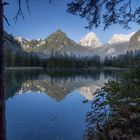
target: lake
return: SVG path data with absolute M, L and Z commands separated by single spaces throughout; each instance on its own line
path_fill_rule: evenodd
M 41 70 L 6 70 L 6 79 L 5 83 L 6 87 L 6 122 L 7 136 L 8 140 L 79 140 L 86 139 L 85 135 L 87 128 L 86 115 L 91 109 L 91 103 L 94 98 L 94 94 L 96 90 L 101 88 L 108 79 L 113 78 L 121 72 L 117 71 L 113 71 L 109 70 L 103 71 L 69 71 L 48 72 Z

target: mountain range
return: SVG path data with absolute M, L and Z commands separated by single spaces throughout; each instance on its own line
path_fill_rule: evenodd
M 57 30 L 57 31 L 49 35 L 47 38 L 38 40 L 30 40 L 20 37 L 14 37 L 5 32 L 6 39 L 5 44 L 5 48 L 9 49 L 9 47 L 11 51 L 18 51 L 22 54 L 23 53 L 31 53 L 31 52 L 42 58 L 47 58 L 53 55 L 53 56 L 61 54 L 62 55 L 81 57 L 88 56 L 99 55 L 103 57 L 108 56 L 114 56 L 125 53 L 128 50 L 140 49 L 140 30 L 134 33 L 135 32 L 126 35 L 122 34 L 114 34 L 110 40 L 106 43 L 104 45 L 96 35 L 95 33 L 91 32 L 89 33 L 84 37 L 78 43 L 69 38 L 63 31 L 59 30 Z
M 49 96 L 58 101 L 62 100 L 64 98 L 69 94 L 72 92 L 77 91 L 88 100 L 92 100 L 93 98 L 93 93 L 103 85 L 103 80 L 101 83 L 98 79 L 96 83 L 93 83 L 92 79 L 83 79 L 79 81 L 79 78 L 75 78 L 74 80 L 69 79 L 65 80 L 57 81 L 53 80 L 53 83 L 52 81 L 49 77 L 45 77 L 46 79 L 33 80 L 33 81 L 30 80 L 23 83 L 22 83 L 21 87 L 19 91 L 20 94 L 27 93 L 31 91 L 39 92 L 43 92 L 48 94 Z

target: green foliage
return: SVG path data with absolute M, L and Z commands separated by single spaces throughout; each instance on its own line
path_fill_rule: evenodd
M 116 80 L 112 80 L 107 83 L 106 82 L 105 89 L 105 90 L 109 92 L 109 93 L 108 97 L 112 104 L 122 105 L 128 107 L 130 106 L 128 104 L 132 102 L 136 102 L 140 104 L 139 100 L 140 96 L 140 69 L 138 68 L 131 68 L 131 69 L 123 74 L 120 78 Z
M 139 133 L 135 129 L 139 129 L 140 123 L 134 121 L 140 119 L 140 71 L 140 67 L 137 65 L 131 65 L 129 70 L 127 70 L 121 75 L 114 79 L 109 80 L 101 90 L 98 90 L 92 104 L 91 111 L 87 113 L 86 117 L 87 125 L 86 135 L 88 135 L 89 128 L 91 129 L 92 127 L 92 133 L 94 133 L 95 134 L 91 137 L 97 139 L 111 139 L 109 140 L 119 139 L 123 138 L 128 139 L 134 138 Z M 118 132 L 120 133 L 118 136 Z

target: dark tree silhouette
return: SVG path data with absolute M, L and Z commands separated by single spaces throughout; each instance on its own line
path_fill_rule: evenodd
M 5 72 L 4 67 L 5 63 L 4 62 L 4 30 L 3 21 L 5 20 L 9 26 L 9 23 L 7 19 L 4 15 L 4 10 L 3 10 L 5 5 L 9 5 L 8 4 L 7 2 L 4 2 L 4 0 L 0 0 L 0 140 L 6 140 L 6 128 L 5 124 L 6 126 L 5 119 L 5 94 L 4 89 L 5 91 L 4 84 L 4 78 L 5 80 L 4 75 L 5 75 L 4 72 Z M 18 10 L 16 15 L 14 19 L 16 22 L 18 18 L 20 16 L 22 16 L 22 18 L 24 18 L 21 7 L 21 0 L 17 0 L 18 4 Z M 30 13 L 29 9 L 29 5 L 28 4 L 30 0 L 24 0 L 24 3 L 25 1 L 29 12 Z
M 113 24 L 119 24 L 124 28 L 129 29 L 130 27 L 130 23 L 133 22 L 140 24 L 140 1 L 138 0 L 74 0 L 68 4 L 68 12 L 75 15 L 78 15 L 83 18 L 86 18 L 88 22 L 88 26 L 85 27 L 89 29 L 90 29 L 94 27 L 97 27 L 101 24 L 103 24 L 105 29 L 109 27 Z
M 5 140 L 6 139 L 5 120 L 5 102 L 4 87 L 4 34 L 3 19 L 4 16 L 3 11 L 3 4 L 4 6 L 3 0 L 0 0 L 0 138 L 1 140 Z

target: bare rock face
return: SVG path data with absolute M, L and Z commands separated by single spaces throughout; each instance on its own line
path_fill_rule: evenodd
M 130 38 L 129 49 L 133 49 L 131 50 L 136 49 L 140 49 L 140 30 L 139 30 Z
M 27 47 L 27 43 L 30 42 L 28 40 L 21 37 L 16 37 L 13 39 L 17 40 L 17 42 L 23 47 L 21 48 L 26 48 Z

